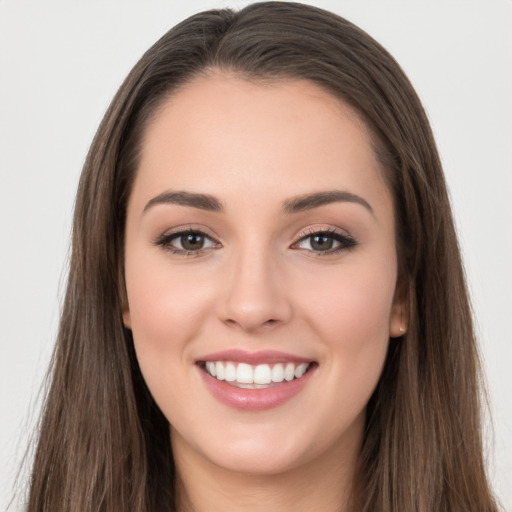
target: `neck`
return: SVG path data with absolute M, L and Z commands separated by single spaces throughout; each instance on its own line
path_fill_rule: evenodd
M 182 512 L 223 512 L 227 511 L 264 512 L 277 509 L 281 512 L 310 512 L 315 509 L 324 512 L 344 512 L 352 509 L 349 504 L 354 480 L 354 474 L 360 447 L 360 438 L 351 440 L 350 446 L 336 447 L 315 459 L 283 472 L 268 475 L 239 473 L 224 469 L 203 458 L 190 447 L 182 445 L 174 453 L 177 475 L 177 511 Z

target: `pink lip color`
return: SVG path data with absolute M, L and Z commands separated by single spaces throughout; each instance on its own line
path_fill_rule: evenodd
M 291 362 L 298 364 L 303 363 L 310 363 L 312 360 L 281 352 L 275 351 L 267 351 L 249 352 L 238 349 L 231 349 L 228 350 L 212 353 L 199 358 L 196 360 L 201 362 L 210 361 L 224 361 L 241 362 L 253 365 L 264 364 L 273 364 Z
M 270 409 L 282 405 L 301 391 L 308 382 L 316 369 L 316 365 L 313 365 L 302 377 L 288 382 L 276 383 L 272 387 L 261 389 L 250 389 L 240 388 L 219 380 L 211 376 L 203 369 L 198 367 L 202 377 L 207 387 L 214 397 L 222 403 L 233 408 L 245 411 L 260 411 Z

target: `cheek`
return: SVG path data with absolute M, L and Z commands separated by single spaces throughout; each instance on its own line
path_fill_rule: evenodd
M 341 380 L 353 390 L 360 389 L 362 394 L 370 395 L 379 378 L 386 355 L 389 339 L 389 326 L 396 281 L 396 266 L 387 264 L 384 260 L 381 264 L 365 265 L 348 270 L 341 267 L 323 277 L 317 275 L 315 280 L 303 282 L 304 290 L 309 290 L 309 300 L 302 303 L 303 314 L 330 356 L 326 364 L 330 366 L 336 379 Z
M 143 257 L 139 258 L 134 254 L 126 263 L 126 278 L 131 327 L 137 352 L 140 358 L 153 358 L 158 361 L 164 353 L 176 353 L 184 348 L 189 341 L 197 337 L 203 325 L 204 312 L 211 308 L 212 296 L 210 288 L 200 284 L 206 282 L 199 276 L 194 276 L 180 268 L 176 269 L 167 264 L 165 260 L 159 261 L 152 260 L 145 262 Z
M 133 251 L 125 266 L 127 292 L 130 311 L 131 326 L 138 363 L 147 385 L 157 403 L 168 419 L 175 419 L 181 415 L 189 400 L 194 401 L 192 390 L 187 386 L 194 368 L 190 354 L 196 340 L 200 339 L 205 322 L 205 311 L 211 310 L 212 296 L 210 287 L 204 285 L 205 281 L 180 268 L 173 268 L 165 260 L 161 262 L 139 256 Z
M 389 318 L 394 292 L 394 277 L 390 274 L 388 279 L 367 270 L 361 273 L 355 272 L 343 276 L 343 280 L 335 284 L 331 279 L 321 290 L 317 288 L 312 298 L 308 317 L 319 340 L 323 343 L 327 357 L 323 362 L 327 380 L 326 389 L 331 389 L 332 393 L 326 394 L 325 407 L 326 428 L 331 430 L 332 436 L 339 435 L 340 429 L 348 428 L 353 419 L 361 416 L 380 378 L 385 360 L 389 343 Z
M 396 273 L 393 267 L 383 265 L 378 267 L 362 266 L 346 272 L 341 269 L 338 273 L 331 273 L 320 279 L 304 283 L 306 289 L 310 290 L 309 297 L 306 307 L 312 312 L 311 318 L 318 318 L 318 326 L 324 326 L 325 330 L 333 335 L 348 342 L 351 338 L 360 342 L 360 335 L 373 333 L 380 337 L 389 338 L 389 322 L 395 289 Z

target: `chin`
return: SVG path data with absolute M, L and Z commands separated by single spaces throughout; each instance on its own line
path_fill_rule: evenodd
M 307 457 L 298 448 L 269 445 L 263 448 L 260 446 L 242 446 L 236 444 L 221 453 L 214 453 L 210 454 L 210 458 L 211 462 L 227 471 L 238 473 L 245 475 L 262 476 L 275 475 L 282 474 L 293 470 L 305 462 L 307 462 Z

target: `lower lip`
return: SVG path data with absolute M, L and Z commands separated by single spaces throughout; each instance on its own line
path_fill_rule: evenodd
M 201 375 L 208 389 L 217 400 L 226 405 L 232 408 L 247 411 L 261 411 L 277 407 L 285 403 L 299 393 L 309 381 L 316 368 L 315 364 L 300 378 L 289 381 L 284 381 L 267 388 L 261 389 L 251 389 L 239 388 L 223 381 L 219 381 L 200 368 Z

